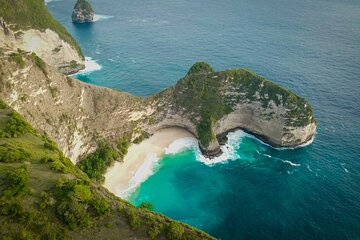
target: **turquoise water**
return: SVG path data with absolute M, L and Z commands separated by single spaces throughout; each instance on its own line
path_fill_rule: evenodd
M 306 147 L 297 149 L 278 150 L 268 147 L 249 135 L 235 134 L 238 140 L 229 145 L 234 148 L 231 159 L 211 166 L 199 161 L 196 149 L 188 149 L 178 153 L 164 156 L 155 167 L 157 171 L 128 198 L 135 204 L 150 200 L 157 211 L 200 228 L 221 239 L 360 239 L 360 68 L 360 2 L 356 0 L 286 0 L 226 0 L 222 1 L 208 0 L 166 0 L 150 1 L 130 0 L 118 1 L 114 0 L 90 1 L 98 14 L 109 16 L 92 24 L 82 25 L 72 25 L 70 16 L 74 1 L 61 0 L 48 3 L 48 7 L 56 18 L 63 23 L 79 42 L 86 55 L 102 66 L 100 70 L 78 75 L 81 80 L 99 85 L 120 89 L 139 95 L 150 95 L 174 84 L 195 61 L 206 60 L 216 69 L 247 67 L 307 98 L 314 108 L 319 125 L 314 143 Z

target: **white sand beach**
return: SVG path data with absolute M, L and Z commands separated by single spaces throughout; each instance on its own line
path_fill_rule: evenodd
M 110 191 L 120 197 L 124 197 L 135 188 L 144 180 L 148 177 L 149 171 L 151 172 L 152 167 L 164 153 L 166 148 L 173 142 L 178 139 L 189 137 L 193 137 L 192 133 L 180 128 L 168 128 L 160 130 L 148 139 L 145 140 L 139 144 L 133 145 L 129 148 L 127 155 L 125 157 L 123 162 L 117 162 L 111 167 L 110 167 L 105 175 L 105 181 L 103 185 L 105 187 Z

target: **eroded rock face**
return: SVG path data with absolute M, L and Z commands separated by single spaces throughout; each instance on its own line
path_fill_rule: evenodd
M 78 0 L 76 4 L 75 5 L 72 15 L 72 21 L 75 23 L 80 23 L 93 22 L 94 20 L 94 12 L 91 6 L 87 0 Z
M 22 30 L 14 31 L 9 28 L 4 20 L 0 17 L 0 47 L 5 51 L 16 51 L 19 49 L 29 52 L 34 52 L 48 64 L 56 68 L 61 72 L 65 74 L 73 74 L 84 68 L 85 61 L 82 56 L 80 56 L 76 49 L 67 42 L 61 39 L 57 33 L 49 29 L 42 31 L 35 29 Z
M 271 145 L 281 147 L 297 146 L 310 140 L 316 130 L 316 123 L 309 103 L 304 99 L 287 90 L 244 69 L 230 70 L 219 72 L 215 72 L 209 68 L 205 72 L 199 69 L 179 80 L 177 85 L 151 97 L 137 97 L 127 93 L 106 88 L 92 85 L 65 76 L 49 65 L 46 65 L 46 76 L 27 53 L 23 53 L 24 65 L 21 67 L 6 53 L 0 51 L 0 66 L 3 73 L 0 79 L 0 98 L 9 105 L 26 117 L 29 122 L 40 131 L 45 132 L 56 141 L 62 151 L 75 163 L 80 156 L 90 153 L 96 149 L 100 138 L 116 145 L 119 138 L 131 132 L 133 141 L 142 133 L 152 134 L 159 129 L 169 127 L 181 127 L 188 130 L 199 139 L 199 144 L 204 154 L 208 156 L 216 156 L 221 154 L 218 138 L 227 132 L 237 128 L 241 128 L 258 136 Z

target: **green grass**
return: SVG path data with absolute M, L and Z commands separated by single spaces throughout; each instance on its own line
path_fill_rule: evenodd
M 34 53 L 31 53 L 31 57 L 36 66 L 41 70 L 46 77 L 47 77 L 47 71 L 46 66 L 43 60 Z
M 91 6 L 87 0 L 78 0 L 76 3 L 74 8 L 77 9 L 81 9 L 87 11 L 88 13 L 92 13 L 94 12 Z
M 67 42 L 76 49 L 80 56 L 84 57 L 81 48 L 72 36 L 68 32 L 64 26 L 54 19 L 46 8 L 43 0 L 0 0 L 0 14 L 8 24 L 16 24 L 10 26 L 14 30 L 20 30 L 37 29 L 43 31 L 48 28 L 52 30 L 58 34 L 60 38 Z
M 181 234 L 183 240 L 212 239 L 210 236 L 183 223 L 172 224 L 174 221 L 162 215 L 143 208 L 138 208 L 110 193 L 105 189 L 94 182 L 61 153 L 55 143 L 47 136 L 42 136 L 33 131 L 10 137 L 0 137 L 0 156 L 9 156 L 15 151 L 28 152 L 19 160 L 11 161 L 6 157 L 6 161 L 0 161 L 0 239 L 105 239 L 116 239 L 120 236 L 124 239 L 136 238 L 141 239 L 154 239 L 158 237 L 162 239 L 174 239 Z M 4 131 L 11 117 L 8 113 L 16 113 L 0 100 L 0 130 Z M 98 159 L 104 156 L 112 158 L 114 152 L 105 145 L 97 154 Z M 18 129 L 25 124 L 31 126 L 19 115 L 22 121 L 15 121 L 20 126 L 13 126 Z
M 238 103 L 242 103 L 259 102 L 263 108 L 268 108 L 271 102 L 278 106 L 283 105 L 288 110 L 285 117 L 286 123 L 290 126 L 304 126 L 313 121 L 314 121 L 312 108 L 305 99 L 278 85 L 262 77 L 247 69 L 239 69 L 229 70 L 222 72 L 214 72 L 213 68 L 208 64 L 204 62 L 200 62 L 193 65 L 186 76 L 179 81 L 173 89 L 173 101 L 178 111 L 185 110 L 189 116 L 196 124 L 199 140 L 202 146 L 207 147 L 212 140 L 217 138 L 212 130 L 215 123 L 223 117 L 231 112 Z M 232 90 L 232 93 L 224 95 L 224 93 Z

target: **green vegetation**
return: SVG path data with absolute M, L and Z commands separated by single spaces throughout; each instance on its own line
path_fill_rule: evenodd
M 200 113 L 201 118 L 197 125 L 197 129 L 199 136 L 199 140 L 202 145 L 206 147 L 216 137 L 212 130 L 213 124 L 225 115 L 231 112 L 232 108 L 229 104 L 225 102 L 219 90 L 222 86 L 222 83 L 219 78 L 214 78 L 216 75 L 210 65 L 203 62 L 195 64 L 189 71 L 186 77 L 179 81 L 175 87 L 175 102 L 179 109 L 184 108 L 194 112 Z
M 94 12 L 91 6 L 87 0 L 78 0 L 76 3 L 74 8 L 77 9 L 85 10 L 85 11 L 89 13 L 93 13 Z
M 130 146 L 131 140 L 131 133 L 125 133 L 124 136 L 119 139 L 117 143 L 118 151 L 120 157 L 123 158 L 127 154 L 129 146 Z
M 2 144 L 4 145 L 0 145 L 0 162 L 8 163 L 12 163 L 23 162 L 28 159 L 31 155 L 31 154 L 26 151 L 22 148 L 18 148 L 11 145 L 7 143 Z
M 26 133 L 35 133 L 35 131 L 25 120 L 21 115 L 14 111 L 11 111 L 11 112 L 7 114 L 9 118 L 5 127 L 5 129 L 1 130 L 0 128 L 0 138 L 5 137 L 9 138 L 12 137 L 17 137 L 22 135 Z
M 67 42 L 76 49 L 80 56 L 84 57 L 82 53 L 81 49 L 75 40 L 61 24 L 53 18 L 49 12 L 46 8 L 43 0 L 16 0 L 12 1 L 6 0 L 0 0 L 0 14 L 13 30 L 17 31 L 20 30 L 37 29 L 43 31 L 49 28 L 58 34 L 60 38 Z
M 9 173 L 7 177 L 7 186 L 4 190 L 1 195 L 3 197 L 12 197 L 17 195 L 21 195 L 25 194 L 29 192 L 28 185 L 29 179 L 28 168 L 25 164 Z
M 143 202 L 137 207 L 146 209 L 150 210 L 153 210 L 154 208 L 153 204 L 150 202 Z
M 168 234 L 167 234 L 169 239 L 176 240 L 181 240 L 183 236 L 184 232 L 184 229 L 182 225 L 176 222 L 171 222 L 168 229 Z
M 215 71 L 212 67 L 211 65 L 206 62 L 197 62 L 190 68 L 187 74 L 188 75 L 202 73 L 214 73 Z
M 200 142 L 202 146 L 207 147 L 210 143 L 216 137 L 212 129 L 215 123 L 223 117 L 231 112 L 237 104 L 242 103 L 259 102 L 264 108 L 268 108 L 270 104 L 283 105 L 288 110 L 285 117 L 286 123 L 290 126 L 303 126 L 314 121 L 312 109 L 305 99 L 300 97 L 288 90 L 276 84 L 261 77 L 247 69 L 241 69 L 229 70 L 222 72 L 214 72 L 213 68 L 208 64 L 204 62 L 199 62 L 192 66 L 185 77 L 179 81 L 172 90 L 174 99 L 173 100 L 178 111 L 186 111 L 196 124 Z
M 94 153 L 90 154 L 83 158 L 78 162 L 77 166 L 83 171 L 92 179 L 99 182 L 103 182 L 104 178 L 103 174 L 106 172 L 107 168 L 113 164 L 115 160 L 119 159 L 119 154 L 117 150 L 115 150 L 112 146 L 107 143 L 103 142 L 100 142 L 98 148 Z
M 90 203 L 91 205 L 95 210 L 98 216 L 104 216 L 110 214 L 111 211 L 109 203 L 105 200 L 101 198 L 94 198 Z
M 233 78 L 235 83 L 239 89 L 246 89 L 246 93 L 241 100 L 260 101 L 263 107 L 265 108 L 269 106 L 270 102 L 274 102 L 278 106 L 282 104 L 288 109 L 287 116 L 287 123 L 291 126 L 303 126 L 316 120 L 313 117 L 313 111 L 310 105 L 305 99 L 295 94 L 279 85 L 268 80 L 247 69 L 237 69 L 235 70 L 229 70 L 225 73 L 229 75 L 228 76 Z M 258 91 L 258 96 L 255 95 Z
M 20 68 L 24 68 L 25 66 L 25 62 L 23 58 L 23 52 L 19 50 L 18 51 L 18 52 L 11 53 L 10 55 L 11 59 L 17 63 L 18 64 Z
M 134 229 L 139 227 L 141 223 L 141 219 L 139 215 L 137 213 L 135 209 L 129 208 L 127 210 L 126 208 L 125 214 L 127 218 L 128 222 L 130 226 L 130 227 Z
M 140 135 L 133 140 L 133 143 L 138 144 L 145 140 L 146 139 L 150 137 L 150 134 L 144 131 L 142 131 Z
M 33 52 L 32 54 L 31 52 L 31 57 L 36 66 L 42 71 L 45 76 L 47 76 L 48 72 L 47 74 L 46 66 L 43 60 L 39 57 Z
M 60 152 L 56 144 L 45 135 L 41 136 L 31 130 L 13 137 L 0 137 L 0 223 L 1 239 L 118 239 L 120 235 L 122 239 L 136 238 L 141 239 L 175 239 L 182 232 L 182 239 L 196 240 L 201 239 L 212 239 L 210 236 L 185 224 L 171 225 L 172 220 L 160 214 L 149 211 L 149 204 L 143 204 L 138 208 L 115 196 L 93 181 Z M 14 114 L 18 115 L 0 100 L 0 130 L 4 132 L 7 124 Z M 114 152 L 105 144 L 96 156 L 113 156 Z M 21 120 L 12 124 L 15 129 L 22 129 L 23 125 L 32 127 L 19 115 Z

